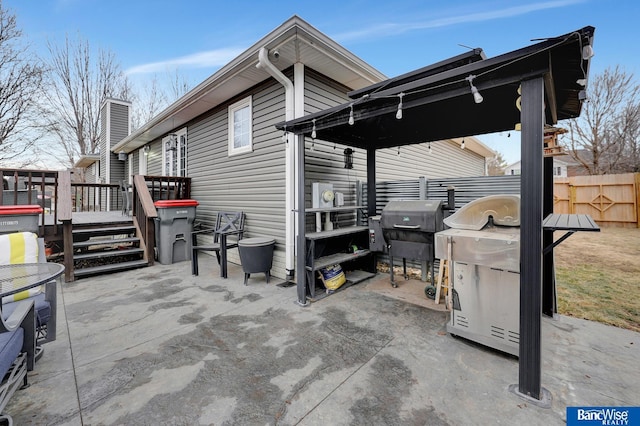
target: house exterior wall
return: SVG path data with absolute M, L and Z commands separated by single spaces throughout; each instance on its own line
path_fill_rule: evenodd
M 401 180 L 415 178 L 423 176 L 428 179 L 437 178 L 481 176 L 485 175 L 485 158 L 469 149 L 461 149 L 458 144 L 450 140 L 431 142 L 431 153 L 429 153 L 429 144 L 425 143 L 401 147 L 400 149 L 394 148 L 379 150 L 376 154 L 376 181 L 382 181 Z
M 270 79 L 266 84 L 258 86 L 188 124 L 187 132 L 188 138 L 187 156 L 188 164 L 188 176 L 192 178 L 192 197 L 200 202 L 197 210 L 198 220 L 208 225 L 213 224 L 217 211 L 242 211 L 246 213 L 245 237 L 268 237 L 276 239 L 276 249 L 274 255 L 272 274 L 284 279 L 285 270 L 285 145 L 282 141 L 280 132 L 274 127 L 277 122 L 284 120 L 284 88 Z M 252 133 L 253 151 L 232 156 L 228 156 L 228 105 L 252 95 L 253 110 L 252 114 L 253 122 Z M 150 167 L 151 172 L 160 174 L 162 164 L 156 159 Z M 239 262 L 237 250 L 230 250 L 229 261 Z M 159 145 L 150 152 L 159 152 Z
M 282 132 L 275 128 L 275 124 L 285 119 L 285 95 L 283 87 L 272 78 L 263 83 L 198 117 L 187 124 L 188 145 L 187 150 L 188 176 L 192 178 L 192 197 L 200 203 L 197 209 L 198 220 L 206 226 L 214 223 L 216 212 L 243 210 L 246 214 L 246 237 L 274 237 L 277 242 L 274 256 L 272 274 L 283 279 L 286 271 L 285 246 L 285 144 L 282 140 Z M 396 150 L 386 150 L 378 155 L 378 179 L 391 179 L 423 176 L 438 177 L 482 175 L 484 171 L 484 158 L 468 150 L 462 150 L 454 142 L 439 142 L 432 145 L 432 154 L 427 157 L 426 146 L 402 148 L 399 159 Z M 344 146 L 308 138 L 305 142 L 305 180 L 307 207 L 311 207 L 311 182 L 332 182 L 335 190 L 344 193 L 346 206 L 356 204 L 356 182 L 366 180 L 366 150 L 355 149 L 353 169 L 344 169 Z M 349 89 L 306 67 L 304 85 L 304 114 L 316 112 L 348 101 L 347 93 Z M 253 152 L 228 156 L 228 106 L 252 95 Z M 148 159 L 148 175 L 162 175 L 162 152 L 161 137 L 150 144 Z M 336 218 L 339 227 L 354 224 L 356 212 L 340 212 Z M 315 215 L 307 215 L 307 230 L 315 229 Z M 460 160 L 454 169 L 450 162 L 438 161 L 438 157 Z M 228 258 L 233 262 L 240 262 L 236 250 L 231 250 Z M 416 164 L 407 172 L 407 159 Z M 285 72 L 292 79 L 292 70 Z

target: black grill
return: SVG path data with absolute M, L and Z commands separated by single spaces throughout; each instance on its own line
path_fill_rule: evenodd
M 405 279 L 407 279 L 406 264 L 406 259 L 425 261 L 429 262 L 431 271 L 431 284 L 434 285 L 434 234 L 443 230 L 443 202 L 438 200 L 424 200 L 418 201 L 413 200 L 409 201 L 390 201 L 383 210 L 380 221 L 384 237 L 389 249 L 391 285 L 397 287 L 393 271 L 394 257 L 402 257 Z

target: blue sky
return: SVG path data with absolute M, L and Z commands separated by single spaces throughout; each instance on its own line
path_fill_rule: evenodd
M 295 13 L 389 77 L 395 76 L 461 53 L 468 47 L 480 47 L 491 57 L 531 44 L 533 39 L 559 35 L 590 25 L 596 28 L 591 74 L 602 72 L 607 67 L 619 65 L 640 80 L 640 38 L 634 30 L 640 16 L 640 0 L 465 0 L 433 1 L 422 0 L 366 1 L 259 1 L 247 0 L 237 3 L 231 1 L 103 0 L 4 0 L 2 5 L 16 14 L 19 25 L 35 50 L 45 56 L 47 41 L 58 43 L 68 34 L 72 37 L 80 33 L 92 46 L 112 50 L 133 81 L 151 78 L 153 74 L 174 73 L 177 68 L 193 86 L 203 80 Z M 509 139 L 505 135 L 481 136 L 480 139 L 503 154 L 509 163 L 519 160 L 519 134 L 513 131 Z

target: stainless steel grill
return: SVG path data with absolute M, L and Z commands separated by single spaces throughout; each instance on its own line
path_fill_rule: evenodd
M 380 221 L 384 238 L 389 248 L 390 268 L 390 279 L 392 287 L 397 287 L 393 272 L 394 258 L 400 256 L 403 260 L 404 278 L 407 280 L 406 259 L 426 261 L 430 264 L 431 276 L 431 283 L 434 284 L 434 233 L 438 232 L 443 230 L 443 203 L 439 200 L 412 200 L 410 201 L 390 201 L 383 210 Z

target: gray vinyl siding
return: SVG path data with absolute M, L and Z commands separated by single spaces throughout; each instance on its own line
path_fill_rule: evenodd
M 431 155 L 428 151 L 428 143 L 400 147 L 399 151 L 395 148 L 383 149 L 376 152 L 376 181 L 401 180 L 422 177 L 431 178 L 463 177 L 474 176 L 481 176 L 485 174 L 485 158 L 469 149 L 461 149 L 459 144 L 449 140 L 431 142 Z
M 285 119 L 284 88 L 271 80 L 267 84 L 259 86 L 251 92 L 253 108 L 253 151 L 228 157 L 228 105 L 249 95 L 245 94 L 228 102 L 188 125 L 188 174 L 192 179 L 192 197 L 200 202 L 197 211 L 198 220 L 207 225 L 212 224 L 218 211 L 244 211 L 246 215 L 245 237 L 268 237 L 277 239 L 273 263 L 272 274 L 283 279 L 285 274 L 285 145 L 281 139 L 281 132 L 275 128 L 275 124 Z M 231 250 L 229 256 L 230 262 L 239 263 L 238 250 Z
M 311 182 L 324 182 L 333 183 L 334 191 L 343 192 L 345 200 L 345 206 L 356 206 L 356 185 L 358 180 L 366 180 L 366 151 L 359 149 L 354 149 L 353 169 L 344 169 L 344 150 L 347 146 L 307 138 L 305 142 L 305 175 L 306 207 L 311 208 Z M 305 114 L 312 113 L 347 102 L 349 99 L 346 94 L 348 89 L 308 69 L 305 75 Z M 349 226 L 355 223 L 356 211 L 347 211 L 334 214 L 338 226 Z M 315 231 L 315 214 L 309 214 L 306 218 L 306 225 L 307 231 Z
M 111 118 L 110 127 L 110 144 L 112 146 L 118 143 L 128 135 L 129 127 L 129 106 L 116 103 L 110 103 L 110 114 Z
M 151 176 L 160 176 L 162 173 L 162 147 L 161 140 L 159 139 L 149 144 L 151 149 L 148 155 L 147 170 L 147 174 Z M 189 131 L 187 131 L 188 145 L 188 154 L 191 147 L 189 145 Z M 187 176 L 190 176 L 188 169 Z M 188 166 L 190 163 L 188 161 Z
M 99 172 L 99 176 L 106 179 L 107 173 L 106 169 L 107 163 L 106 159 L 110 152 L 107 146 L 107 115 L 108 105 L 106 102 L 102 107 L 101 112 L 100 123 L 101 127 L 99 144 L 100 156 L 99 166 L 100 168 Z

